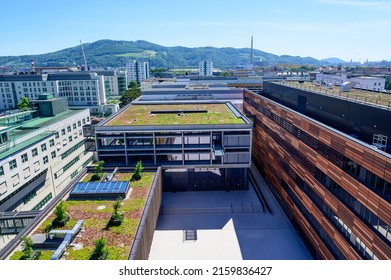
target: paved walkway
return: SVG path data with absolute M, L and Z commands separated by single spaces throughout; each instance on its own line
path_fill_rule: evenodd
M 253 189 L 246 191 L 187 192 L 169 193 L 164 193 L 162 202 L 163 210 L 160 214 L 154 236 L 149 259 L 154 260 L 214 260 L 235 259 L 254 260 L 259 259 L 282 260 L 292 260 L 296 259 L 303 260 L 312 259 L 306 248 L 263 180 L 254 168 L 253 174 L 262 187 L 262 191 L 274 214 L 260 212 L 260 203 Z M 193 241 L 185 240 L 184 230 L 197 230 L 197 240 Z

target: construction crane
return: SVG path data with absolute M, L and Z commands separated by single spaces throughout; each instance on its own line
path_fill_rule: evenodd
M 81 39 L 80 42 L 82 50 L 84 61 L 84 70 L 87 71 L 88 71 L 87 61 L 86 58 L 83 46 Z

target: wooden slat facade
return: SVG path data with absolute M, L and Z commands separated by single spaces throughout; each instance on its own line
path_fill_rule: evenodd
M 345 191 L 390 227 L 391 223 L 391 204 L 367 186 L 348 173 L 307 144 L 282 127 L 271 118 L 261 113 L 253 104 L 258 104 L 312 136 L 322 143 L 338 152 L 384 180 L 391 182 L 391 160 L 383 154 L 375 151 L 350 139 L 322 125 L 275 102 L 249 91 L 245 91 L 243 105 L 245 114 L 256 117 L 253 135 L 253 159 L 260 170 L 267 178 L 272 187 L 278 194 L 287 208 L 288 215 L 293 219 L 316 252 L 316 258 L 329 259 L 339 258 L 330 251 L 330 244 L 320 237 L 312 227 L 310 222 L 282 186 L 282 181 L 286 184 L 312 217 L 322 228 L 339 252 L 347 259 L 364 259 L 357 246 L 345 235 L 330 220 L 297 184 L 292 175 L 292 171 L 321 199 L 325 206 L 332 210 L 335 214 L 351 232 L 353 236 L 358 238 L 373 254 L 375 259 L 391 259 L 391 250 L 389 241 L 382 237 L 366 222 L 347 206 L 316 178 L 309 168 L 315 167 L 335 182 Z M 306 158 L 301 160 L 291 153 L 300 154 Z M 302 165 L 304 161 L 311 165 Z

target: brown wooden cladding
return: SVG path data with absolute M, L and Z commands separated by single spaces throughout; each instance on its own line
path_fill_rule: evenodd
M 278 177 L 286 182 L 318 222 L 344 255 L 347 259 L 360 259 L 359 255 L 329 222 L 317 208 L 294 183 L 287 172 L 279 165 L 275 157 L 279 157 L 287 163 L 344 222 L 361 241 L 380 259 L 391 259 L 391 248 L 378 236 L 359 218 L 321 184 L 304 168 L 258 126 L 256 126 L 253 135 L 253 159 L 260 163 L 268 177 Z M 382 154 L 356 142 L 310 120 L 265 98 L 246 91 L 245 96 L 249 98 L 308 133 L 323 143 L 330 146 L 345 156 L 353 160 L 368 170 L 391 183 L 391 160 Z M 337 183 L 377 216 L 390 226 L 391 222 L 391 205 L 378 195 L 329 161 L 274 122 L 260 113 L 248 103 L 244 102 L 244 110 L 254 116 L 302 154 L 319 169 Z M 297 222 L 306 234 L 310 241 L 318 251 L 326 259 L 332 258 L 327 248 L 321 241 L 314 237 L 315 232 L 308 230 L 310 226 L 292 203 L 285 192 L 281 187 L 279 180 L 269 179 L 290 208 Z

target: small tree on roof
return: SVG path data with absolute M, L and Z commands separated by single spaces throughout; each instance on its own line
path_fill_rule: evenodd
M 26 97 L 22 97 L 21 101 L 17 104 L 18 108 L 21 110 L 28 110 L 26 109 L 30 108 L 30 103 L 28 98 Z
M 93 242 L 95 246 L 92 253 L 91 258 L 92 259 L 101 259 L 105 254 L 107 250 L 106 249 L 106 240 L 103 236 Z
M 133 175 L 132 176 L 132 181 L 136 181 L 141 179 L 141 173 L 143 169 L 142 162 L 143 161 L 138 161 L 135 167 L 135 170 Z
M 93 175 L 91 178 L 92 181 L 99 181 L 101 178 L 102 173 L 103 169 L 104 162 L 105 161 L 101 160 L 100 161 L 99 160 L 94 168 L 95 173 Z
M 22 250 L 23 254 L 22 258 L 25 259 L 31 258 L 30 257 L 33 250 L 32 248 L 33 244 L 31 237 L 25 236 L 20 239 L 23 241 L 22 246 Z

